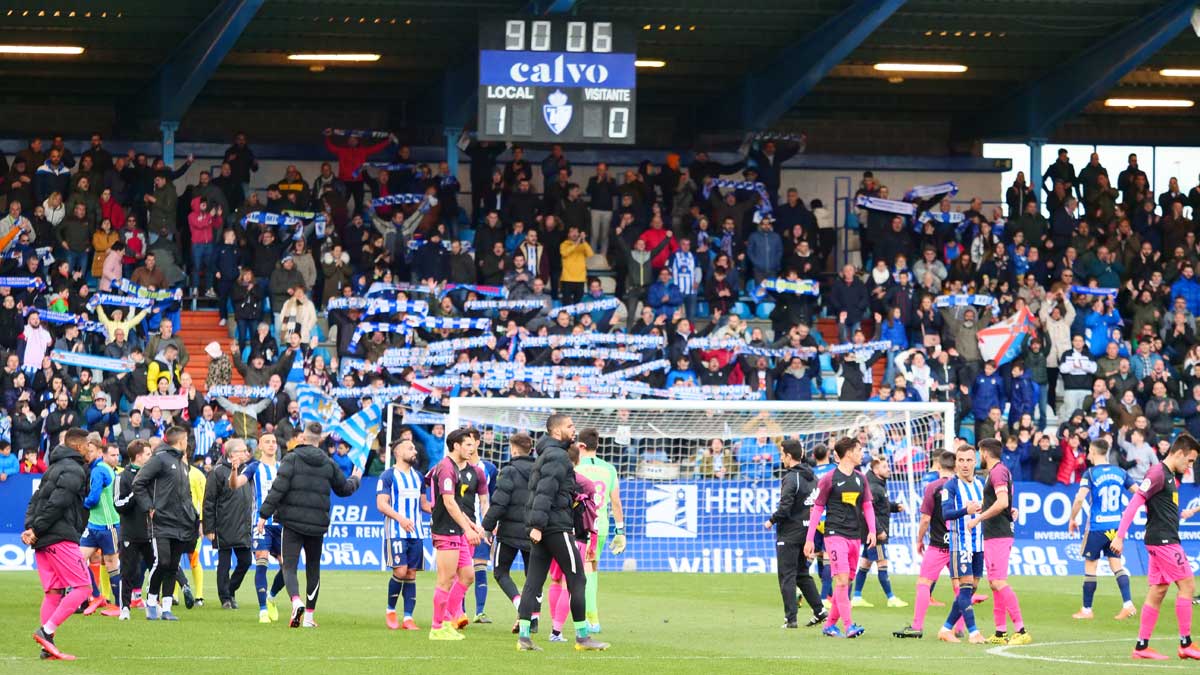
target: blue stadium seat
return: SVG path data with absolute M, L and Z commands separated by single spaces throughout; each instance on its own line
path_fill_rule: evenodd
M 819 366 L 822 373 L 833 371 L 833 367 L 831 355 L 827 353 L 823 353 L 818 355 Z
M 771 302 L 761 302 L 756 307 L 756 314 L 759 319 L 768 320 L 775 307 L 775 303 Z
M 746 303 L 739 301 L 732 306 L 730 313 L 736 315 L 740 318 L 745 319 L 750 319 L 752 315 L 750 310 Z
M 822 389 L 824 394 L 828 397 L 836 397 L 838 393 L 837 381 L 835 377 L 831 376 L 822 378 Z
M 711 315 L 710 309 L 708 303 L 702 301 L 698 301 L 696 308 L 696 314 L 697 318 L 709 318 Z

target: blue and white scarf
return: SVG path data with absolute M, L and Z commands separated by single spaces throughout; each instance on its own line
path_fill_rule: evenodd
M 555 316 L 562 313 L 565 313 L 571 316 L 586 314 L 596 311 L 605 311 L 614 309 L 620 304 L 620 300 L 614 297 L 607 297 L 598 300 L 576 303 L 571 305 L 567 305 L 551 310 L 550 315 Z
M 410 392 L 411 388 L 405 385 L 398 385 L 385 387 L 338 387 L 332 388 L 327 392 L 328 396 L 337 399 L 349 398 L 360 399 L 365 397 L 390 399 L 403 396 Z
M 464 351 L 488 346 L 490 340 L 495 339 L 491 336 L 486 335 L 467 338 L 456 338 L 432 342 L 427 345 L 427 349 L 431 354 L 435 354 L 443 352 L 453 352 Z
M 658 359 L 653 361 L 647 362 L 633 367 L 615 371 L 599 376 L 599 381 L 608 382 L 630 379 L 651 372 L 658 370 L 665 370 L 670 367 L 670 363 L 665 359 Z
M 428 294 L 433 295 L 437 291 L 426 286 L 408 283 L 395 283 L 373 282 L 366 292 L 366 296 L 369 298 L 374 295 L 391 292 L 416 293 Z
M 407 334 L 410 330 L 409 326 L 403 323 L 360 322 L 356 327 L 347 348 L 352 353 L 357 351 L 357 345 L 359 341 L 369 333 L 377 332 Z
M 799 295 L 819 296 L 819 282 L 807 279 L 790 280 L 781 278 L 765 279 L 756 286 L 756 297 L 764 297 L 768 291 L 779 293 L 787 293 Z
M 276 392 L 269 386 L 260 386 L 256 387 L 244 385 L 215 385 L 208 389 L 207 396 L 211 398 L 221 397 L 226 398 L 239 398 L 256 399 L 269 398 L 275 396 Z
M 958 225 L 965 221 L 965 215 L 961 212 L 934 212 L 926 211 L 921 214 L 918 220 L 922 223 L 933 221 L 938 223 Z
M 606 360 L 629 361 L 639 361 L 643 358 L 640 352 L 605 348 L 568 348 L 562 350 L 562 357 L 572 359 L 589 359 L 598 358 Z
M 916 205 L 911 203 L 897 200 L 886 199 L 865 195 L 860 195 L 856 200 L 856 205 L 869 210 L 882 211 L 910 217 L 916 214 Z
M 50 357 L 53 362 L 66 366 L 71 366 L 117 373 L 125 373 L 132 372 L 133 366 L 128 358 L 121 359 L 105 357 L 86 353 L 60 350 L 51 351 Z
M 113 281 L 113 286 L 115 289 L 128 294 L 151 299 L 156 302 L 173 301 L 177 301 L 182 299 L 182 288 L 176 289 L 169 289 L 151 290 L 134 283 L 127 279 L 118 279 Z
M 76 325 L 83 331 L 105 334 L 106 330 L 101 323 L 94 321 L 86 321 L 77 315 L 64 312 L 59 312 L 47 310 L 35 310 L 29 309 L 25 312 L 26 316 L 30 311 L 37 311 L 42 321 L 58 325 Z
M 375 208 L 390 206 L 420 204 L 427 198 L 424 194 L 412 193 L 400 193 L 372 199 L 371 206 Z
M 773 212 L 773 205 L 764 184 L 760 182 L 740 181 L 718 178 L 714 178 L 711 182 L 703 186 L 702 193 L 704 199 L 708 200 L 712 187 L 751 191 L 756 192 L 761 199 L 756 207 L 756 222 L 760 221 L 762 217 L 769 215 Z
M 460 318 L 429 316 L 421 317 L 410 315 L 405 317 L 404 323 L 413 328 L 423 328 L 433 330 L 441 329 L 458 330 L 489 330 L 491 326 L 491 320 L 487 318 Z
M 401 301 L 378 298 L 339 297 L 328 300 L 327 309 L 331 310 L 342 309 L 354 309 L 365 310 L 365 316 L 371 316 L 379 314 L 394 314 L 398 313 L 428 315 L 429 306 L 425 301 Z
M 893 343 L 889 340 L 879 340 L 877 341 L 865 342 L 861 344 L 849 343 L 844 343 L 830 346 L 827 351 L 831 354 L 841 354 L 853 352 L 857 354 L 862 353 L 869 353 L 877 351 L 890 351 Z
M 514 300 L 510 299 L 508 300 L 476 300 L 465 302 L 465 310 L 470 311 L 507 310 L 516 311 L 539 310 L 544 306 L 543 301 L 535 299 L 520 299 Z
M 641 350 L 648 349 L 661 349 L 666 345 L 665 337 L 660 335 L 632 335 L 621 333 L 582 333 L 576 335 L 554 336 L 533 336 L 521 338 L 520 343 L 521 348 L 542 348 L 554 345 L 563 346 L 586 346 L 598 344 L 606 344 L 623 345 Z
M 955 196 L 958 192 L 958 187 L 955 181 L 946 181 L 942 183 L 931 185 L 921 185 L 915 186 L 904 194 L 904 201 L 915 201 L 927 199 L 938 195 Z
M 943 308 L 973 306 L 989 307 L 994 315 L 999 314 L 999 306 L 997 300 L 990 295 L 976 294 L 959 294 L 953 295 L 940 296 L 934 300 L 934 306 L 939 309 Z
M 9 277 L 0 277 L 0 287 L 27 289 L 32 289 L 39 292 L 46 288 L 45 282 L 39 277 Z
M 388 131 L 376 130 L 346 129 L 327 128 L 322 131 L 326 135 L 372 139 L 389 139 L 392 133 Z
M 1093 296 L 1116 297 L 1120 289 L 1114 288 L 1092 287 L 1076 285 L 1072 285 L 1069 293 L 1081 295 Z
M 127 307 L 141 309 L 147 309 L 154 305 L 154 301 L 149 298 L 130 296 L 122 296 L 109 293 L 99 292 L 90 296 L 86 305 L 89 309 L 93 309 L 99 305 L 109 305 Z

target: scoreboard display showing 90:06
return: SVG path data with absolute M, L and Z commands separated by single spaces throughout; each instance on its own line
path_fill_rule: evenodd
M 606 21 L 555 20 L 526 18 L 485 20 L 480 27 L 478 138 L 485 140 L 544 143 L 632 144 L 635 140 L 636 82 L 636 54 L 634 32 L 630 26 Z

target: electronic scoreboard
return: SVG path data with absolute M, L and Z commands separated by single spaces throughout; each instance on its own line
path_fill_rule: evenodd
M 538 143 L 632 144 L 635 140 L 636 78 L 634 30 L 628 25 L 605 21 L 524 18 L 485 20 L 480 27 L 478 139 Z

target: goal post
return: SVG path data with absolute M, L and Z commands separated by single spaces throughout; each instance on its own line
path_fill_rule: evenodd
M 807 452 L 819 443 L 831 447 L 843 435 L 859 435 L 865 446 L 864 472 L 870 457 L 887 456 L 893 474 L 888 484 L 890 498 L 904 507 L 892 515 L 887 550 L 893 573 L 906 574 L 918 571 L 915 537 L 923 488 L 932 460 L 940 450 L 953 450 L 955 434 L 953 403 L 894 403 L 582 399 L 451 398 L 446 429 L 469 426 L 481 431 L 480 455 L 502 467 L 509 459 L 508 437 L 522 431 L 538 439 L 545 431 L 546 420 L 553 412 L 571 414 L 577 430 L 594 427 L 600 434 L 599 456 L 615 464 L 620 474 L 628 548 L 620 557 L 603 551 L 601 569 L 686 572 L 775 572 L 774 534 L 763 527 L 778 500 L 779 444 L 784 439 L 799 439 Z

